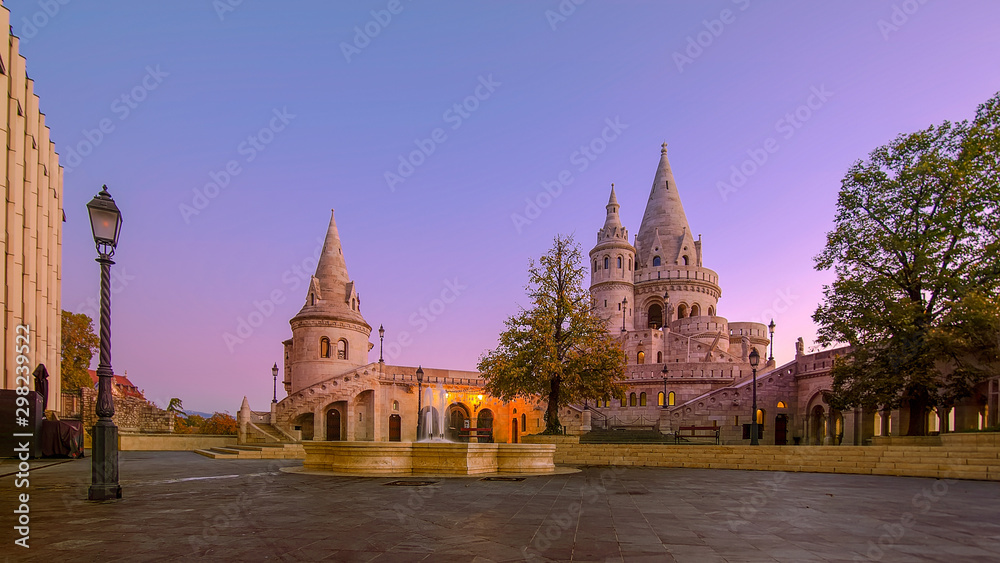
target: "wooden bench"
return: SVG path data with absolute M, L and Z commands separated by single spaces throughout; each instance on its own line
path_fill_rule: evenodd
M 492 432 L 493 432 L 492 428 L 461 428 L 459 431 L 459 437 L 468 439 L 472 438 L 476 438 L 477 442 L 484 443 L 492 443 L 493 439 Z
M 674 435 L 675 443 L 680 443 L 682 439 L 693 438 L 709 438 L 714 439 L 716 445 L 720 444 L 720 428 L 716 426 L 687 426 L 678 428 Z M 703 433 L 708 431 L 710 434 Z

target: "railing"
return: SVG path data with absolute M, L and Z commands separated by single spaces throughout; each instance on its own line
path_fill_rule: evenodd
M 591 429 L 597 429 L 606 430 L 608 429 L 609 421 L 607 415 L 595 409 L 588 409 L 591 413 Z
M 422 384 L 427 385 L 439 384 L 462 385 L 481 387 L 485 385 L 485 380 L 481 378 L 462 378 L 444 377 L 425 375 Z M 416 385 L 418 383 L 415 376 L 411 374 L 390 374 L 387 373 L 379 375 L 379 381 L 389 381 Z
M 659 421 L 659 417 L 650 417 L 641 414 L 633 419 L 622 419 L 616 415 L 609 418 L 608 423 L 610 428 L 623 428 L 646 427 L 654 427 L 658 425 Z
M 256 423 L 260 423 L 271 424 L 271 413 L 268 411 L 263 412 L 257 411 L 251 411 L 250 422 Z

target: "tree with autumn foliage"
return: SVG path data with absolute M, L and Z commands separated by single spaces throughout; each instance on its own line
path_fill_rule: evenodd
M 209 418 L 205 420 L 201 427 L 200 432 L 204 434 L 225 435 L 233 435 L 237 434 L 238 426 L 236 419 L 228 413 L 222 412 L 216 412 Z
M 980 106 L 973 121 L 948 122 L 894 139 L 851 167 L 842 182 L 834 230 L 828 234 L 826 247 L 816 259 L 817 270 L 834 270 L 836 279 L 824 289 L 824 299 L 812 318 L 818 323 L 820 344 L 849 344 L 853 351 L 835 362 L 833 403 L 835 407 L 909 408 L 908 435 L 925 435 L 928 409 L 937 406 L 948 407 L 971 394 L 976 385 L 997 374 L 997 359 L 1000 348 L 1000 303 L 996 297 L 1000 286 L 1000 97 L 999 93 Z
M 588 400 L 612 397 L 621 398 L 625 392 L 621 383 L 625 378 L 626 357 L 620 341 L 608 333 L 605 321 L 593 309 L 590 295 L 583 285 L 587 269 L 581 265 L 581 252 L 571 236 L 556 236 L 552 248 L 537 262 L 529 261 L 529 283 L 526 289 L 531 300 L 531 308 L 522 310 L 505 321 L 506 330 L 500 334 L 498 347 L 482 356 L 477 367 L 486 381 L 485 390 L 492 395 L 508 401 L 518 397 L 525 398 L 543 397 L 548 401 L 545 434 L 560 434 L 559 407 Z
M 61 389 L 63 393 L 75 393 L 84 387 L 92 387 L 93 383 L 88 372 L 94 353 L 98 351 L 100 344 L 99 338 L 94 331 L 92 318 L 82 313 L 74 313 L 63 310 L 61 314 Z

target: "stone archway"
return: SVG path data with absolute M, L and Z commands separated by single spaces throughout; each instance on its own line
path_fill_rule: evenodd
M 389 416 L 388 433 L 388 440 L 391 442 L 401 442 L 401 417 L 397 414 L 393 414 Z
M 446 437 L 450 440 L 456 442 L 469 442 L 468 436 L 463 436 L 463 431 L 470 426 L 468 410 L 465 406 L 459 403 L 454 403 L 448 406 L 448 425 Z
M 302 440 L 313 440 L 315 436 L 314 427 L 314 417 L 313 413 L 304 413 L 293 419 L 292 424 L 293 428 L 299 431 Z
M 815 405 L 811 410 L 809 414 L 809 443 L 813 445 L 822 445 L 826 437 L 826 409 L 821 405 Z
M 493 430 L 494 416 L 493 412 L 489 409 L 482 409 L 479 413 L 477 419 L 477 428 L 482 429 L 490 429 L 489 435 L 483 436 L 481 435 L 485 433 L 476 433 L 482 437 L 477 438 L 480 443 L 485 442 L 490 443 L 494 442 Z

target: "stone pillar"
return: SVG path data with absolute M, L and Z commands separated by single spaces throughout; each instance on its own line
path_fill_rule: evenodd
M 592 414 L 589 409 L 585 409 L 582 414 L 581 421 L 581 431 L 584 433 L 590 432 L 592 428 L 591 426 L 592 418 Z
M 356 441 L 357 417 L 356 397 L 352 397 L 346 401 L 346 420 L 344 425 L 345 429 L 345 435 L 343 438 L 347 441 Z
M 971 399 L 967 398 L 954 406 L 955 414 L 955 427 L 954 431 L 958 432 L 978 429 L 980 406 Z
M 314 407 L 313 418 L 314 423 L 312 441 L 325 441 L 330 439 L 326 434 L 327 428 L 326 409 L 321 405 Z
M 373 402 L 372 413 L 373 419 L 372 423 L 373 433 L 372 440 L 378 442 L 388 441 L 388 423 L 385 412 L 385 404 L 387 400 L 391 409 L 391 400 L 386 397 L 385 389 L 380 385 L 376 384 L 376 388 L 373 392 Z M 377 396 L 380 392 L 382 396 Z
M 834 442 L 836 427 L 836 418 L 832 410 L 828 409 L 825 414 L 824 426 L 825 432 L 822 443 L 824 445 L 835 445 L 835 440 Z
M 250 423 L 251 411 L 247 398 L 245 395 L 238 414 L 238 443 L 246 443 L 247 437 L 247 428 L 249 421 Z
M 860 410 L 860 423 L 857 429 L 857 441 L 855 445 L 868 445 L 875 434 L 875 418 L 876 410 L 869 408 L 865 408 Z
M 843 436 L 841 445 L 858 445 L 858 438 L 857 434 L 860 430 L 861 424 L 861 410 L 856 408 L 843 413 Z
M 939 434 L 944 434 L 952 431 L 950 421 L 950 413 L 953 407 L 945 407 L 943 406 L 938 408 L 940 420 Z
M 887 409 L 881 410 L 881 417 L 880 436 L 886 437 L 890 435 L 890 429 L 891 411 Z
M 892 436 L 903 436 L 903 428 L 901 425 L 901 414 L 899 409 L 894 409 L 896 410 L 891 411 L 890 420 L 891 418 L 891 428 L 890 428 Z

